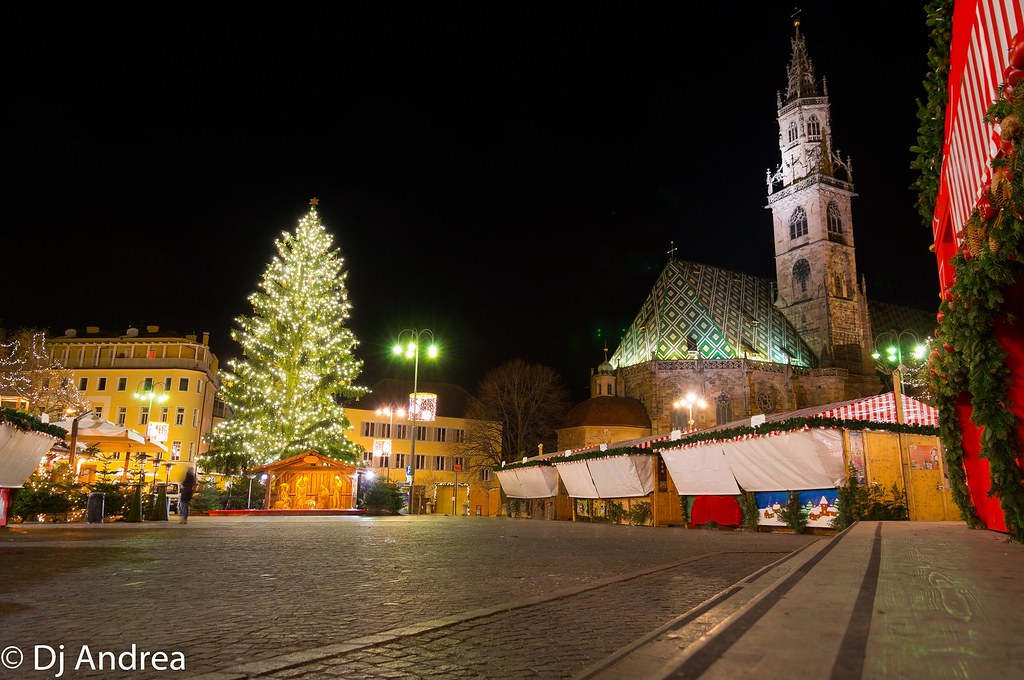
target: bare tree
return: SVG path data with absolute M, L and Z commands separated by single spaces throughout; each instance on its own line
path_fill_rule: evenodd
M 536 455 L 539 444 L 549 451 L 554 450 L 557 442 L 555 429 L 564 417 L 569 407 L 569 394 L 559 374 L 548 366 L 528 363 L 521 359 L 515 359 L 486 374 L 478 389 L 478 396 L 467 409 L 467 416 L 470 420 L 465 433 L 465 450 L 473 461 L 493 466 L 519 459 L 525 455 Z
M 29 404 L 29 412 L 37 416 L 45 413 L 51 420 L 61 420 L 70 415 L 77 415 L 88 411 L 89 405 L 75 384 L 73 372 L 51 357 L 47 349 L 45 333 L 34 329 L 24 328 L 13 331 L 0 330 L 0 392 L 24 398 Z

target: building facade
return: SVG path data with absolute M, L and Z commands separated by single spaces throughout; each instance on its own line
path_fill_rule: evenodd
M 123 334 L 112 334 L 90 325 L 81 333 L 76 329 L 67 329 L 63 335 L 47 338 L 50 355 L 74 373 L 76 384 L 97 416 L 134 430 L 146 439 L 147 461 L 153 468 L 147 472 L 147 479 L 182 481 L 186 471 L 209 448 L 206 439 L 214 422 L 214 404 L 219 383 L 217 357 L 210 351 L 208 334 L 180 336 L 161 331 L 159 326 L 149 325 L 142 328 L 129 327 Z M 138 465 L 138 459 L 131 460 L 133 442 L 126 440 L 120 451 L 106 445 L 105 461 L 83 461 L 83 481 L 92 482 L 99 467 Z
M 855 194 L 851 161 L 834 153 L 828 89 L 816 80 L 803 36 L 796 22 L 786 91 L 777 100 L 780 160 L 775 170 L 767 172 L 767 206 L 772 212 L 776 281 L 678 259 L 672 254 L 610 361 L 617 376 L 615 395 L 638 400 L 648 410 L 653 435 L 686 428 L 691 417 L 697 430 L 753 416 L 788 411 L 880 393 L 882 385 L 871 357 L 874 343 L 873 318 L 863 283 L 857 276 L 851 201 Z M 681 396 L 692 393 L 701 397 L 703 406 L 680 406 Z
M 388 379 L 374 384 L 369 394 L 344 409 L 353 429 L 347 437 L 365 449 L 362 464 L 378 476 L 407 489 L 411 475 L 415 491 L 414 512 L 448 514 L 464 514 L 490 516 L 498 514 L 500 486 L 492 471 L 493 461 L 482 460 L 466 451 L 466 432 L 477 423 L 464 416 L 471 396 L 461 387 L 444 383 L 418 383 L 416 393 L 432 402 L 431 412 L 414 421 L 408 415 L 413 393 L 412 382 Z

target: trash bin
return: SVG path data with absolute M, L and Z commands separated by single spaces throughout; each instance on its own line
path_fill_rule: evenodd
M 87 523 L 103 523 L 104 519 L 104 512 L 105 494 L 100 492 L 91 492 L 88 496 L 86 519 Z

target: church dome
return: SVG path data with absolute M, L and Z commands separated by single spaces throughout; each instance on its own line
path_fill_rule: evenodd
M 614 373 L 615 370 L 612 364 L 606 360 L 597 366 L 597 372 L 600 374 L 605 374 L 609 375 Z
M 587 400 L 573 407 L 567 414 L 560 428 L 565 428 L 585 426 L 613 426 L 647 428 L 651 428 L 651 421 L 643 405 L 636 399 L 627 397 L 599 396 Z

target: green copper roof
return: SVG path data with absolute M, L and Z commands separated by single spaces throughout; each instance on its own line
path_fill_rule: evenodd
M 617 367 L 632 365 L 650 360 L 653 351 L 657 360 L 676 360 L 700 357 L 706 359 L 726 359 L 745 358 L 809 367 L 818 365 L 816 357 L 773 303 L 773 286 L 768 280 L 748 275 L 671 258 L 653 288 L 610 361 Z

